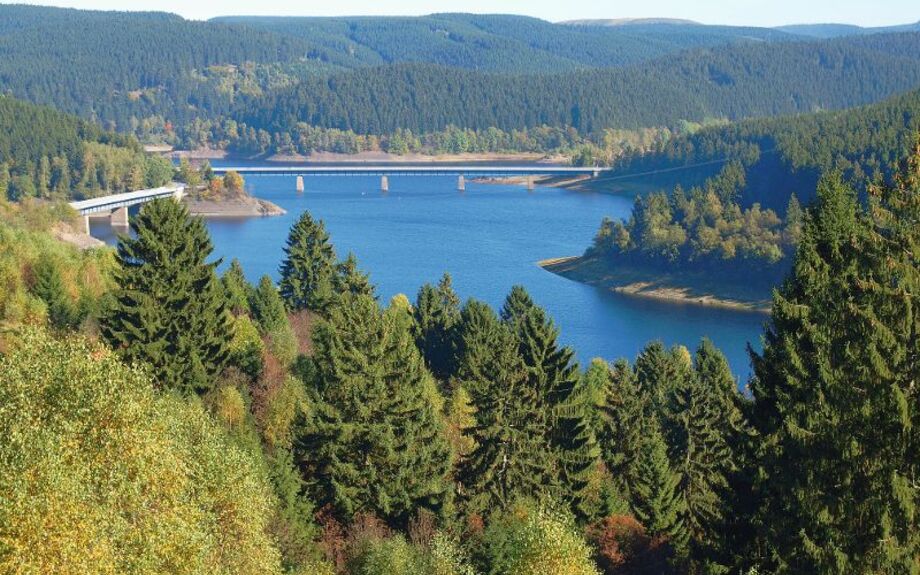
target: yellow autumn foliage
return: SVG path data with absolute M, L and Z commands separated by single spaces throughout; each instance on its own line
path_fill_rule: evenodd
M 0 360 L 0 502 L 0 573 L 79 575 L 168 573 L 173 574 L 280 574 L 280 554 L 266 530 L 275 504 L 267 477 L 258 462 L 230 438 L 224 426 L 215 422 L 198 402 L 156 392 L 145 373 L 123 365 L 112 353 L 77 336 L 58 341 L 42 329 L 28 328 L 17 334 L 11 349 Z

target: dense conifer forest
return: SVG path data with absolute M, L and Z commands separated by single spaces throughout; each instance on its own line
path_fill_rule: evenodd
M 445 151 L 431 135 L 449 130 L 501 130 L 506 137 L 477 138 L 480 150 L 570 151 L 567 139 L 601 141 L 605 129 L 679 128 L 687 122 L 771 116 L 869 104 L 917 86 L 920 34 L 909 31 L 819 39 L 778 30 L 650 23 L 620 27 L 560 25 L 522 17 L 449 14 L 419 18 L 315 19 L 236 18 L 194 23 L 169 14 L 97 12 L 5 5 L 0 8 L 0 89 L 18 98 L 49 105 L 143 140 L 177 145 L 222 147 L 247 153 L 329 150 L 351 152 L 378 147 L 403 151 L 408 130 L 432 151 Z M 564 140 L 515 136 L 514 131 L 548 129 L 571 134 Z M 310 130 L 332 130 L 321 137 L 303 137 Z

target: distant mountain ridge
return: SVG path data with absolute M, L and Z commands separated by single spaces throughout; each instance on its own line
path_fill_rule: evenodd
M 823 39 L 847 36 L 877 34 L 920 31 L 920 22 L 882 27 L 863 27 L 855 25 L 831 23 L 807 24 L 796 24 L 777 27 L 775 29 L 793 34 Z
M 589 26 L 622 26 L 656 24 L 673 25 L 704 25 L 696 21 L 686 19 L 666 18 L 619 18 L 615 19 L 577 19 L 558 22 L 562 25 Z

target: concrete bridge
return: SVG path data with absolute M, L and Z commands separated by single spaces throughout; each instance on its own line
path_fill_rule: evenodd
M 171 197 L 180 200 L 184 193 L 184 184 L 171 184 L 162 187 L 110 195 L 81 201 L 72 202 L 68 204 L 83 217 L 84 231 L 89 234 L 89 217 L 109 217 L 113 226 L 128 227 L 128 207 L 135 205 L 145 203 L 155 199 Z
M 463 191 L 467 177 L 503 177 L 526 176 L 528 189 L 533 189 L 535 176 L 585 176 L 596 177 L 612 168 L 539 165 L 514 166 L 510 165 L 436 165 L 431 164 L 419 165 L 402 164 L 380 165 L 351 165 L 318 166 L 314 165 L 258 166 L 212 166 L 213 173 L 222 174 L 232 171 L 245 175 L 297 176 L 297 191 L 303 191 L 303 176 L 379 176 L 381 180 L 381 191 L 388 191 L 390 176 L 456 176 L 458 180 L 457 188 Z

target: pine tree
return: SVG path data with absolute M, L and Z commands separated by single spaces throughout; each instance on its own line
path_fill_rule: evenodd
M 206 263 L 213 247 L 202 219 L 191 217 L 183 205 L 172 200 L 156 200 L 145 205 L 131 223 L 134 237 L 120 237 L 117 253 L 116 288 L 113 302 L 101 321 L 102 335 L 126 360 L 149 364 L 156 381 L 163 388 L 202 393 L 209 389 L 227 361 L 230 331 L 230 316 L 226 309 L 225 297 L 214 270 L 219 262 Z
M 252 293 L 249 303 L 253 318 L 263 333 L 269 333 L 278 329 L 288 322 L 283 301 L 274 283 L 268 275 L 263 275 L 258 285 Z
M 569 502 L 576 512 L 582 507 L 591 475 L 595 472 L 600 453 L 588 417 L 588 407 L 579 401 L 576 392 L 579 381 L 579 374 L 573 351 L 558 344 L 558 330 L 542 308 L 538 307 L 522 287 L 516 286 L 509 295 L 503 307 L 503 319 L 518 339 L 518 347 L 527 375 L 527 384 L 539 401 L 537 424 L 543 427 L 546 441 L 553 451 L 558 479 L 561 486 L 560 498 Z
M 226 295 L 228 308 L 236 315 L 250 314 L 249 301 L 252 296 L 253 289 L 247 280 L 240 262 L 235 257 L 221 279 L 222 286 Z
M 535 305 L 532 299 L 523 286 L 514 285 L 505 300 L 500 314 L 502 321 L 506 323 L 514 323 L 525 315 L 529 310 L 533 309 Z
M 639 474 L 638 464 L 648 423 L 651 419 L 646 416 L 645 401 L 638 387 L 635 373 L 626 360 L 620 360 L 614 364 L 610 374 L 611 381 L 600 412 L 601 423 L 598 433 L 599 443 L 602 447 L 602 458 L 613 478 L 619 498 L 630 500 Z
M 477 422 L 468 432 L 475 448 L 462 463 L 459 474 L 462 486 L 462 496 L 469 502 L 468 510 L 486 512 L 507 507 L 517 497 L 538 497 L 553 491 L 555 487 L 555 458 L 545 438 L 545 430 L 540 421 L 543 416 L 541 402 L 534 389 L 528 385 L 526 369 L 519 354 L 517 340 L 507 327 L 499 321 L 493 310 L 484 303 L 471 300 L 463 308 L 458 340 L 458 379 L 469 394 Z
M 705 549 L 718 534 L 716 530 L 723 518 L 725 492 L 728 488 L 727 474 L 731 467 L 732 455 L 725 433 L 729 430 L 719 427 L 723 418 L 721 397 L 715 391 L 705 386 L 700 378 L 693 374 L 681 380 L 673 392 L 672 400 L 674 407 L 668 423 L 671 441 L 670 448 L 674 471 L 682 477 L 679 488 L 683 500 L 686 504 L 686 528 L 693 537 L 695 546 Z
M 357 260 L 353 253 L 349 253 L 345 260 L 337 264 L 336 269 L 336 274 L 333 281 L 334 290 L 337 296 L 347 293 L 353 295 L 367 295 L 376 298 L 375 287 L 370 281 L 369 275 L 358 269 Z
M 779 573 L 806 572 L 835 573 L 915 573 L 920 549 L 920 489 L 915 482 L 920 464 L 918 437 L 917 382 L 920 378 L 920 268 L 917 255 L 920 243 L 920 145 L 892 187 L 871 187 L 868 213 L 862 209 L 855 193 L 834 174 L 819 184 L 817 205 L 809 211 L 792 273 L 774 298 L 772 320 L 767 330 L 763 354 L 753 354 L 755 374 L 752 422 L 761 437 L 757 454 L 761 471 L 756 488 L 762 495 L 758 523 L 763 526 L 764 567 Z
M 450 274 L 445 274 L 436 288 L 427 283 L 419 291 L 414 308 L 414 313 L 416 328 L 416 340 L 429 368 L 439 381 L 445 381 L 455 372 L 456 331 L 460 321 L 460 301 L 453 289 Z
M 55 263 L 46 258 L 41 258 L 34 268 L 34 280 L 31 289 L 32 293 L 46 303 L 48 315 L 48 319 L 51 325 L 57 328 L 66 328 L 73 327 L 78 321 L 77 312 L 67 293 L 60 271 Z
M 286 255 L 281 268 L 280 292 L 289 310 L 296 311 L 307 309 L 325 314 L 333 299 L 333 284 L 336 271 L 336 256 L 322 221 L 314 221 L 308 212 L 304 212 L 298 222 L 292 227 L 284 250 Z
M 680 475 L 672 471 L 669 460 L 665 441 L 657 426 L 653 424 L 646 428 L 637 464 L 637 473 L 632 492 L 632 505 L 635 516 L 651 535 L 665 537 L 680 556 L 685 552 L 689 538 L 684 522 L 685 506 L 679 489 Z
M 751 523 L 753 498 L 751 494 L 751 487 L 755 470 L 749 459 L 750 446 L 754 444 L 755 438 L 746 418 L 747 402 L 738 391 L 737 383 L 723 354 L 709 339 L 703 339 L 694 356 L 694 371 L 703 389 L 715 394 L 720 406 L 714 427 L 719 431 L 727 445 L 728 454 L 717 467 L 719 474 L 724 477 L 727 486 L 720 490 L 719 515 L 708 522 L 708 533 L 701 539 L 705 544 L 700 558 L 712 563 L 730 566 L 736 562 L 735 557 L 744 544 L 752 539 Z
M 647 345 L 637 357 L 635 364 L 636 380 L 641 392 L 647 399 L 646 404 L 647 414 L 655 416 L 664 424 L 672 407 L 670 403 L 674 390 L 689 374 L 691 368 L 689 360 L 678 347 L 668 351 L 661 341 L 656 341 Z
M 405 526 L 409 518 L 420 508 L 438 511 L 450 502 L 450 450 L 439 411 L 443 403 L 413 341 L 409 328 L 411 319 L 405 310 L 394 307 L 382 313 L 376 301 L 367 295 L 345 296 L 339 305 L 331 307 L 328 318 L 316 323 L 314 339 L 314 375 L 310 383 L 313 407 L 311 416 L 298 427 L 295 453 L 305 477 L 311 479 L 318 503 L 332 505 L 342 519 L 349 520 L 358 512 L 370 512 L 396 526 Z

